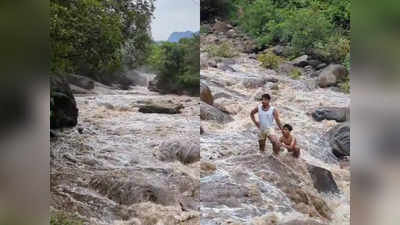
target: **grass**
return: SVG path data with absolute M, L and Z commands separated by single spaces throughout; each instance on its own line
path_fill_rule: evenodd
M 210 56 L 215 57 L 233 58 L 234 57 L 238 55 L 233 46 L 230 42 L 223 42 L 223 43 L 219 45 L 213 44 L 207 47 L 206 50 Z
M 345 93 L 349 94 L 350 92 L 350 80 L 348 75 L 345 79 L 338 84 L 339 88 Z
M 289 74 L 289 76 L 293 79 L 298 80 L 300 78 L 302 74 L 300 70 L 296 68 L 293 68 Z
M 269 52 L 259 55 L 257 59 L 261 62 L 261 66 L 268 69 L 278 69 L 279 65 L 279 64 L 283 62 L 283 59 L 280 57 L 271 52 Z
M 50 217 L 50 225 L 83 225 L 83 221 L 82 221 L 78 219 L 70 217 L 72 216 L 67 216 L 67 214 L 63 213 L 56 213 Z

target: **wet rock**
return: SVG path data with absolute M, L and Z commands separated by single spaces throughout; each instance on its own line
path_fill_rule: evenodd
M 63 76 L 53 75 L 50 78 L 50 85 L 51 90 L 50 92 L 51 100 L 51 104 L 50 129 L 56 129 L 66 127 L 71 127 L 76 126 L 78 118 L 78 110 L 75 99 L 67 81 Z
M 242 202 L 246 202 L 249 199 L 250 193 L 248 188 L 240 185 L 227 182 L 215 181 L 217 182 L 200 182 L 200 198 L 203 205 L 207 207 L 211 207 L 219 205 L 225 205 L 232 208 L 240 206 Z
M 212 106 L 205 103 L 201 102 L 200 109 L 200 116 L 201 120 L 212 120 L 216 121 L 220 123 L 227 123 L 233 121 L 233 118 L 227 114 L 224 113 L 220 110 L 215 107 Z
M 259 78 L 244 78 L 241 83 L 245 88 L 249 88 L 250 89 L 256 88 L 264 86 L 266 82 L 265 79 Z
M 95 87 L 94 82 L 94 81 L 89 78 L 82 76 L 71 74 L 65 76 L 67 80 L 69 83 L 79 87 L 82 88 L 90 90 L 94 88 Z
M 308 65 L 313 66 L 311 67 L 315 68 L 322 63 L 321 62 L 321 61 L 314 59 L 310 59 L 307 61 Z
M 307 66 L 308 64 L 308 55 L 303 55 L 299 57 L 291 61 L 291 62 L 294 66 L 303 67 Z
M 237 71 L 230 66 L 225 64 L 218 64 L 217 67 L 222 70 L 224 71 L 231 72 L 235 72 Z
M 290 221 L 285 223 L 281 223 L 278 225 L 326 225 L 328 224 L 324 224 L 316 221 L 310 220 L 292 220 Z
M 109 110 L 114 110 L 114 106 L 110 103 L 106 102 L 102 103 L 100 103 L 98 104 Z
M 323 168 L 311 165 L 308 165 L 308 170 L 311 176 L 314 186 L 319 192 L 330 193 L 339 193 L 339 190 L 335 181 L 333 178 L 332 174 L 330 171 Z
M 328 86 L 336 85 L 336 84 L 339 80 L 343 79 L 348 75 L 348 71 L 347 70 L 344 66 L 336 64 L 333 64 L 323 69 L 319 75 L 318 79 L 318 83 L 321 88 L 330 87 Z
M 213 104 L 214 99 L 211 93 L 211 91 L 207 85 L 202 82 L 200 82 L 200 99 L 204 102 L 210 105 L 214 105 Z
M 95 175 L 90 181 L 90 187 L 111 200 L 119 204 L 126 205 L 128 206 L 136 203 L 151 202 L 163 205 L 172 205 L 176 204 L 176 200 L 172 190 L 168 190 L 168 182 L 164 179 L 162 174 L 157 174 L 158 176 L 154 174 L 137 171 L 114 171 L 100 175 Z
M 161 143 L 156 153 L 156 156 L 159 160 L 172 162 L 173 161 L 178 160 L 183 163 L 186 164 L 192 163 L 200 160 L 200 145 L 199 140 L 189 140 L 182 139 L 178 140 L 169 140 Z
M 318 70 L 320 70 L 326 67 L 328 65 L 325 63 L 322 63 L 318 64 L 315 68 Z
M 350 109 L 347 107 L 321 107 L 312 112 L 312 117 L 317 121 L 321 121 L 325 119 L 328 120 L 334 120 L 338 122 L 344 122 L 349 120 L 350 118 Z
M 181 113 L 181 109 L 183 109 L 184 108 L 182 104 L 175 105 L 160 105 L 153 103 L 139 107 L 139 112 L 144 113 L 151 113 L 170 114 L 177 114 Z
M 346 156 L 350 156 L 350 124 L 351 123 L 347 122 L 346 123 L 340 124 L 328 131 L 328 134 L 329 142 L 332 148 L 332 153 L 339 158 L 343 158 Z
M 278 217 L 276 215 L 272 214 L 273 215 L 269 215 L 253 218 L 255 219 L 252 219 L 251 225 L 278 225 L 278 221 L 279 221 Z
M 214 106 L 222 111 L 222 112 L 227 113 L 233 115 L 235 115 L 242 110 L 242 108 L 240 104 L 239 104 L 234 100 L 223 98 L 219 98 L 215 100 L 214 105 Z

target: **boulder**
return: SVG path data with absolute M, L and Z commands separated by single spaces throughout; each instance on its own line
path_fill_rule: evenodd
M 237 71 L 230 66 L 222 63 L 218 64 L 217 67 L 221 70 L 231 72 L 235 72 Z
M 235 100 L 223 98 L 219 98 L 214 101 L 214 106 L 223 112 L 226 113 L 233 115 L 235 115 L 241 111 L 242 110 L 242 106 L 235 101 Z
M 82 76 L 71 74 L 67 75 L 65 77 L 69 83 L 79 87 L 82 88 L 90 90 L 94 88 L 95 87 L 94 82 L 94 81 L 89 78 Z
M 222 32 L 223 33 L 227 32 L 232 28 L 225 23 L 220 21 L 218 21 L 213 25 L 213 29 L 215 32 L 216 33 Z
M 189 164 L 200 160 L 200 146 L 199 139 L 193 140 L 175 139 L 177 140 L 171 140 L 165 141 L 161 143 L 158 150 L 155 154 L 159 160 L 164 161 L 172 162 L 177 160 L 185 164 Z
M 78 115 L 78 110 L 75 99 L 70 88 L 68 83 L 64 76 L 52 75 L 50 78 L 50 86 L 51 90 L 50 94 L 51 98 L 51 103 L 50 107 L 51 111 L 50 122 L 50 129 L 56 129 L 66 127 L 72 127 L 77 125 Z
M 347 70 L 344 66 L 337 64 L 332 64 L 322 70 L 320 74 L 319 73 L 318 83 L 321 88 L 327 87 L 335 85 L 338 81 L 343 79 L 348 75 L 348 71 Z
M 291 73 L 291 71 L 294 71 L 292 70 L 296 68 L 291 64 L 289 63 L 281 63 L 278 67 L 278 72 L 286 74 L 286 75 Z
M 350 155 L 350 125 L 349 121 L 344 123 L 336 126 L 335 127 L 328 131 L 328 134 L 329 142 L 332 148 L 332 153 L 340 159 Z
M 308 64 L 308 55 L 303 55 L 299 57 L 291 61 L 291 62 L 294 66 L 303 67 L 307 66 Z
M 203 69 L 207 69 L 208 67 L 208 56 L 206 54 L 202 53 L 201 52 L 200 59 L 200 68 Z
M 313 67 L 314 68 L 315 68 L 322 63 L 320 62 L 322 61 L 320 61 L 316 59 L 309 59 L 307 62 L 307 64 Z
M 150 113 L 169 114 L 178 114 L 182 112 L 180 110 L 184 108 L 182 104 L 174 105 L 161 105 L 153 103 L 150 103 L 150 104 L 142 106 L 139 107 L 139 112 L 144 113 Z
M 327 225 L 316 221 L 310 220 L 292 220 L 284 223 L 280 223 L 279 225 Z
M 244 78 L 241 83 L 244 87 L 251 89 L 262 87 L 265 85 L 266 81 L 265 79 L 261 78 Z
M 201 102 L 200 105 L 200 116 L 201 120 L 212 120 L 216 121 L 220 123 L 227 123 L 233 121 L 233 118 L 227 114 L 218 109 L 217 108 L 203 102 Z
M 213 104 L 214 99 L 211 93 L 211 91 L 207 85 L 205 83 L 201 82 L 200 83 L 200 99 L 204 102 L 210 105 L 214 105 Z
M 349 120 L 350 118 L 350 109 L 347 107 L 321 107 L 312 112 L 312 117 L 317 121 L 321 121 L 325 119 L 328 120 L 334 120 L 338 122 L 344 122 Z
M 200 134 L 203 134 L 204 132 L 203 128 L 200 126 Z
M 133 204 L 144 202 L 151 202 L 162 205 L 176 205 L 177 201 L 173 191 L 169 187 L 168 182 L 165 177 L 168 177 L 163 174 L 150 174 L 155 172 L 148 171 L 144 172 L 138 171 L 124 171 L 115 171 L 99 175 L 93 176 L 90 181 L 89 184 L 92 189 L 105 196 L 109 199 L 121 205 L 129 206 Z
M 312 165 L 309 164 L 307 167 L 312 179 L 314 187 L 320 192 L 329 193 L 339 193 L 339 190 L 335 181 L 333 178 L 332 174 L 330 171 L 323 168 Z

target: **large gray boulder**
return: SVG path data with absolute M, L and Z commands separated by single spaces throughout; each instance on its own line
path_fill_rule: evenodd
M 328 120 L 334 120 L 338 122 L 344 122 L 349 120 L 350 118 L 350 109 L 347 107 L 321 107 L 312 112 L 312 117 L 317 121 L 321 121 L 325 119 Z
M 200 119 L 203 120 L 212 120 L 216 121 L 220 123 L 227 123 L 233 121 L 233 118 L 229 115 L 223 112 L 215 107 L 210 105 L 203 102 L 201 102 L 200 105 Z
M 65 76 L 67 80 L 69 83 L 79 87 L 82 88 L 90 90 L 94 88 L 95 87 L 94 82 L 94 81 L 89 78 L 82 76 L 71 74 Z
M 335 181 L 333 178 L 332 174 L 330 171 L 323 168 L 312 165 L 308 165 L 307 167 L 312 179 L 314 187 L 320 192 L 329 193 L 339 193 L 339 190 Z
M 67 80 L 63 76 L 55 75 L 51 75 L 50 78 L 50 89 L 51 87 L 50 94 L 51 100 L 50 107 L 51 111 L 50 120 L 50 128 L 55 129 L 67 127 L 73 127 L 77 125 L 78 115 L 78 110 L 75 99 L 73 95 Z
M 332 64 L 322 70 L 318 78 L 318 85 L 322 88 L 323 88 L 336 85 L 338 81 L 342 80 L 343 79 L 348 75 L 348 71 L 347 70 L 344 66 L 337 64 Z
M 350 156 L 350 122 L 346 122 L 338 125 L 328 131 L 328 134 L 329 142 L 332 148 L 332 153 L 339 158 L 342 158 L 346 156 Z

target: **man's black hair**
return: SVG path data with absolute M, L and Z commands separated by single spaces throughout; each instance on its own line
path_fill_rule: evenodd
M 263 94 L 262 97 L 262 99 L 265 99 L 270 100 L 271 98 L 269 94 Z
M 294 130 L 293 129 L 291 125 L 290 124 L 286 124 L 282 127 L 285 128 L 286 128 L 290 131 Z

